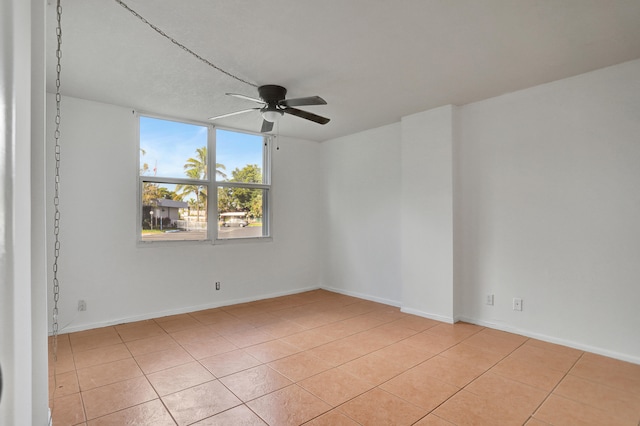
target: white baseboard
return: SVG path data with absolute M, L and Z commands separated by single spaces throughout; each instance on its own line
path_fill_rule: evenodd
M 400 312 L 411 314 L 430 319 L 447 323 L 452 324 L 457 321 L 454 318 L 440 315 L 434 314 L 429 313 L 412 308 L 402 307 Z
M 295 294 L 320 289 L 316 286 L 259 295 L 243 298 L 218 301 L 201 305 L 197 305 L 162 311 L 157 311 L 129 317 L 124 317 L 111 320 L 84 324 L 73 326 L 68 326 L 61 330 L 59 334 L 70 333 L 104 327 L 127 323 L 141 321 L 173 315 L 181 314 L 233 305 Z M 52 335 L 51 330 L 48 335 Z
M 495 323 L 487 321 L 474 319 L 469 317 L 459 317 L 459 320 L 470 323 L 490 328 L 508 332 L 532 338 L 551 343 L 557 344 L 592 353 L 636 364 L 640 364 L 640 357 L 589 345 L 569 340 L 538 333 L 528 330 L 510 326 L 511 325 L 500 323 Z
M 356 297 L 362 299 L 376 302 L 397 307 L 401 307 L 401 303 L 397 301 L 392 300 L 378 297 L 367 294 L 356 292 L 325 286 L 319 288 L 336 293 L 343 294 L 349 296 Z

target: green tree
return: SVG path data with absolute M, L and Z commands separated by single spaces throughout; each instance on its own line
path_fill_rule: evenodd
M 259 189 L 235 187 L 218 188 L 218 212 L 243 211 L 247 212 L 252 217 L 262 217 L 262 195 L 263 191 Z M 254 164 L 250 164 L 241 169 L 236 168 L 232 173 L 232 177 L 228 182 L 251 183 L 262 183 L 262 172 L 259 166 Z

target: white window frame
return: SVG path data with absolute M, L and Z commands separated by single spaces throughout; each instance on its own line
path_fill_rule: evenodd
M 264 241 L 272 241 L 271 229 L 272 217 L 271 200 L 272 196 L 271 179 L 271 158 L 272 136 L 264 134 L 217 126 L 193 120 L 181 119 L 150 113 L 135 111 L 137 127 L 137 150 L 136 173 L 137 177 L 136 224 L 137 246 L 144 247 L 175 245 L 214 244 L 218 245 Z M 176 178 L 140 175 L 140 117 L 144 117 L 206 127 L 208 132 L 207 139 L 207 179 L 199 180 L 184 178 Z M 142 239 L 142 215 L 143 211 L 142 200 L 143 186 L 145 182 L 164 184 L 188 184 L 205 186 L 207 190 L 207 229 L 206 240 L 155 240 L 151 241 Z M 263 183 L 248 183 L 216 181 L 216 129 L 261 136 L 264 144 L 263 155 Z M 237 187 L 264 190 L 266 194 L 263 198 L 263 235 L 255 237 L 231 238 L 218 239 L 218 190 L 219 186 L 228 187 Z
M 218 187 L 233 187 L 265 190 L 267 195 L 263 197 L 263 235 L 256 237 L 234 238 L 228 238 L 222 239 L 218 238 L 218 230 L 217 221 L 214 230 L 214 244 L 223 244 L 262 241 L 272 241 L 272 217 L 271 200 L 272 196 L 271 179 L 271 150 L 273 137 L 269 135 L 219 126 L 213 126 L 213 150 L 209 155 L 212 162 L 211 172 L 208 176 L 213 176 L 212 184 L 215 188 L 215 196 L 209 199 L 216 203 L 212 207 L 214 216 L 208 217 L 215 217 L 216 221 L 219 216 L 218 209 Z M 263 138 L 263 166 L 262 164 L 263 183 L 249 183 L 217 181 L 215 166 L 217 161 L 216 154 L 216 129 L 259 136 Z

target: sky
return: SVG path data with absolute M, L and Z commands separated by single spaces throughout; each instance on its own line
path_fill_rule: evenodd
M 184 165 L 188 158 L 197 158 L 196 150 L 207 145 L 207 126 L 196 125 L 148 117 L 140 116 L 140 170 L 145 162 L 149 168 L 147 175 L 153 176 L 155 171 L 155 176 L 162 177 L 185 178 Z M 231 179 L 231 172 L 236 168 L 242 169 L 246 164 L 256 164 L 262 167 L 263 137 L 256 135 L 229 131 L 216 128 L 216 162 L 223 164 L 226 168 L 225 172 Z

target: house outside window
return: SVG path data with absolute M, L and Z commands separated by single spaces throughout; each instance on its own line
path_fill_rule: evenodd
M 266 136 L 216 128 L 208 124 L 172 120 L 139 114 L 139 152 L 138 241 L 143 244 L 150 243 L 184 241 L 215 242 L 266 240 L 270 237 L 269 203 L 270 197 L 270 140 Z

